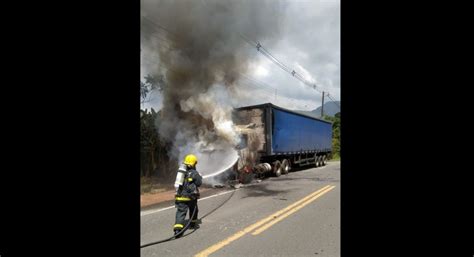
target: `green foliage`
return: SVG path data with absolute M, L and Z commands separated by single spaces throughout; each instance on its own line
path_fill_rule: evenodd
M 157 116 L 157 114 L 152 108 L 150 113 L 148 110 L 141 110 L 140 117 L 140 141 L 141 159 L 141 163 L 142 175 L 148 177 L 152 174 L 156 167 L 156 154 L 155 154 L 159 144 L 159 139 L 155 123 Z
M 324 116 L 323 119 L 332 122 L 332 132 L 333 136 L 332 141 L 332 152 L 333 158 L 331 159 L 339 159 L 340 157 L 340 112 L 337 112 L 334 117 L 328 116 Z
M 140 110 L 140 172 L 142 177 L 147 178 L 154 178 L 148 183 L 154 185 L 157 183 L 167 183 L 174 179 L 174 175 L 177 169 L 177 164 L 176 160 L 172 160 L 168 155 L 169 150 L 171 147 L 170 142 L 166 142 L 159 137 L 158 130 L 160 117 L 160 113 L 151 108 L 151 109 Z M 149 101 L 150 94 L 155 90 L 162 91 L 166 85 L 164 81 L 164 75 L 158 75 L 154 76 L 148 75 L 140 82 L 141 97 L 141 103 Z M 142 191 L 152 190 L 145 186 Z
M 140 162 L 141 176 L 147 178 L 154 178 L 153 182 L 149 182 L 154 185 L 158 182 L 161 183 L 167 183 L 173 180 L 177 169 L 177 161 L 168 156 L 169 149 L 171 148 L 170 143 L 164 141 L 159 137 L 158 130 L 160 116 L 160 112 L 156 112 L 152 107 L 151 110 L 141 110 L 140 115 Z M 144 187 L 143 190 L 147 191 L 148 187 Z
M 157 131 L 155 124 L 155 120 L 157 119 L 157 113 L 153 110 L 155 109 L 151 108 L 151 112 L 148 112 L 148 110 L 141 110 L 140 117 L 140 128 L 141 144 L 142 148 L 145 148 L 152 147 L 157 144 L 158 140 L 158 136 Z

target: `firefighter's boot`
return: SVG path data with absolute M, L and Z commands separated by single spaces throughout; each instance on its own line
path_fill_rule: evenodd
M 181 237 L 183 233 L 179 233 L 181 232 L 181 229 L 175 229 L 174 231 L 174 235 L 176 239 L 180 238 Z

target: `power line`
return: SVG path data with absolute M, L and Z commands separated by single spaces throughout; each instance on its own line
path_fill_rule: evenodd
M 244 82 L 239 84 L 242 85 L 249 87 L 255 88 L 259 90 L 265 91 L 269 96 L 274 94 L 276 92 L 274 91 L 269 89 L 258 85 L 254 83 L 250 82 Z
M 243 40 L 251 45 L 256 44 L 257 50 L 285 71 L 289 73 L 293 76 L 301 81 L 305 84 L 312 87 L 312 88 L 321 93 L 321 91 L 315 86 L 317 85 L 312 83 L 308 81 L 301 75 L 287 66 L 270 53 L 267 49 L 262 46 L 259 42 L 251 40 L 242 34 L 240 34 Z M 147 20 L 152 24 L 161 29 L 176 37 L 177 34 L 174 33 L 169 30 L 161 25 L 150 19 L 149 17 L 142 15 L 143 18 Z M 276 88 L 265 83 L 251 78 L 242 74 L 241 74 L 249 80 L 257 84 L 276 90 L 275 92 L 271 92 L 272 94 L 275 93 L 275 98 L 277 94 L 277 90 Z M 160 40 L 170 43 L 170 41 L 166 39 L 161 38 L 157 36 L 156 38 Z M 302 99 L 298 99 L 291 97 L 285 96 L 286 98 L 295 100 L 299 101 Z M 165 46 L 169 49 L 177 49 L 173 46 Z M 177 71 L 169 70 L 175 72 Z M 157 31 L 159 30 L 154 30 Z M 154 63 L 157 64 L 159 63 Z
M 264 92 L 261 92 L 261 96 L 265 97 L 267 100 L 263 102 L 269 101 L 267 102 L 272 102 L 272 98 L 274 97 L 269 94 L 265 93 L 265 91 L 265 90 L 261 88 L 256 89 L 259 90 L 263 90 Z M 260 96 L 258 97 L 253 97 L 253 99 L 258 100 L 262 99 L 260 97 Z M 251 88 L 251 87 L 253 88 L 252 86 L 248 84 L 244 84 L 244 86 Z
M 321 91 L 317 87 L 316 83 L 312 83 L 308 81 L 300 74 L 293 69 L 290 68 L 270 53 L 260 42 L 252 40 L 247 37 L 240 32 L 240 35 L 247 43 L 251 45 L 255 44 L 255 46 L 260 53 L 261 53 L 282 69 L 290 74 L 305 84 L 311 87 L 317 91 L 321 93 Z M 150 18 L 142 14 L 142 17 L 152 24 L 159 28 L 176 37 L 178 37 L 176 33 L 172 32 L 163 26 L 157 23 Z M 163 39 L 159 38 L 161 40 L 163 40 L 170 44 L 170 41 Z
M 152 37 L 165 42 L 169 44 L 170 45 L 172 45 L 172 41 L 171 41 L 165 37 L 164 36 L 160 37 L 160 33 L 149 33 L 148 35 L 144 35 L 144 37 Z
M 247 83 L 242 83 L 239 85 L 243 85 L 247 87 L 251 87 L 265 92 L 265 96 L 269 98 L 269 99 L 273 99 L 276 92 L 277 88 L 268 84 L 267 83 L 250 77 L 242 73 L 240 73 L 240 74 L 243 78 L 247 80 Z M 142 59 L 149 64 L 152 64 L 161 65 L 157 62 L 153 61 L 149 58 L 147 56 L 143 56 Z M 299 99 L 293 97 L 282 95 L 282 97 L 286 98 L 292 101 L 301 101 L 303 100 Z M 176 73 L 178 72 L 176 71 L 168 68 L 164 68 L 164 70 L 169 71 Z
M 250 39 L 241 33 L 240 34 L 240 35 L 244 41 L 245 41 L 251 45 L 256 44 L 257 44 L 257 42 Z
M 270 53 L 266 48 L 262 46 L 260 42 L 257 42 L 255 46 L 260 53 L 261 53 L 271 61 L 281 68 L 282 69 L 290 74 L 305 84 L 311 87 L 319 92 L 321 92 L 317 87 L 317 85 L 308 81 L 301 75 L 293 69 L 290 68 Z M 246 42 L 250 44 L 250 40 L 245 40 Z
M 275 87 L 268 84 L 262 81 L 260 81 L 258 80 L 248 76 L 242 73 L 239 74 L 246 79 L 254 82 L 258 84 L 269 88 L 276 89 Z
M 152 20 L 152 19 L 144 15 L 140 16 L 142 17 L 152 24 L 161 29 L 167 32 L 171 35 L 175 37 L 177 37 L 177 34 L 173 32 L 172 32 L 166 28 Z
M 170 45 L 171 44 L 158 37 L 154 37 L 155 39 L 164 41 L 165 42 L 167 43 L 163 44 L 159 43 L 158 45 L 159 47 L 163 47 L 170 51 L 177 50 L 176 48 Z M 154 35 L 149 35 L 152 36 Z
M 141 16 L 144 18 L 148 20 L 151 24 L 150 24 L 147 26 L 148 28 L 157 33 L 150 33 L 147 35 L 146 35 L 167 43 L 166 49 L 167 48 L 170 50 L 177 49 L 173 46 L 173 42 L 169 39 L 168 40 L 169 34 L 164 35 L 163 33 L 162 35 L 163 30 L 167 32 L 170 33 L 167 29 L 160 25 L 154 22 L 149 18 L 145 16 Z M 163 29 L 161 30 L 159 30 L 155 28 L 157 27 Z M 161 37 L 157 35 L 161 35 L 163 37 Z M 170 34 L 173 35 L 175 34 Z
M 274 102 L 273 100 L 274 96 L 272 94 L 274 93 L 269 90 L 258 86 L 254 84 L 248 83 L 243 83 L 239 85 L 250 88 L 253 88 L 257 90 L 261 90 L 262 91 L 261 93 L 263 98 L 261 99 L 266 99 L 270 102 Z M 291 98 L 291 97 L 284 96 L 284 98 L 285 98 L 293 103 L 296 101 L 300 101 L 300 99 Z M 257 102 L 267 102 L 265 101 L 259 101 L 259 98 L 256 98 Z
M 324 91 L 320 91 L 317 87 L 316 83 L 312 83 L 307 80 L 300 74 L 295 71 L 295 70 L 290 68 L 283 63 L 270 53 L 266 48 L 262 46 L 260 42 L 254 41 L 249 39 L 243 35 L 240 36 L 245 40 L 243 41 L 245 41 L 251 45 L 256 47 L 258 52 L 259 52 L 266 57 L 275 64 L 285 71 L 291 74 L 291 75 L 299 80 L 305 84 L 311 87 L 320 93 L 324 93 Z M 329 93 L 327 95 L 338 107 L 340 110 L 340 106 L 331 96 L 330 98 Z M 325 89 L 328 91 L 330 90 Z
M 277 90 L 277 88 L 262 81 L 260 81 L 256 79 L 250 77 L 242 73 L 239 74 L 246 79 L 251 81 L 258 85 L 264 86 L 272 89 Z M 305 101 L 302 99 L 300 99 L 288 96 L 282 95 L 284 97 L 293 101 Z
M 244 87 L 256 89 L 261 91 L 261 96 L 262 96 L 270 102 L 272 102 L 274 98 L 275 88 L 267 84 L 266 83 L 249 77 L 244 74 L 240 74 L 248 81 L 239 84 L 240 86 L 244 86 Z M 159 65 L 159 63 L 152 61 L 149 58 L 145 57 L 142 59 L 149 64 L 155 64 Z M 285 98 L 293 102 L 297 101 L 301 101 L 301 99 L 298 99 L 293 97 L 287 96 L 282 96 Z M 175 72 L 177 72 L 171 69 L 164 69 L 167 71 Z
M 320 93 L 322 93 L 323 92 L 317 88 L 319 87 L 316 83 L 312 83 L 306 79 L 300 74 L 293 69 L 290 68 L 273 55 L 259 42 L 252 40 L 249 39 L 245 36 L 241 34 L 241 36 L 244 40 L 244 41 L 253 46 L 256 47 L 259 52 L 266 57 L 271 61 L 278 66 L 283 70 L 287 72 L 308 86 L 312 87 L 314 89 Z M 328 90 L 326 89 L 326 91 L 330 91 Z
M 253 82 L 252 85 L 260 87 L 262 90 L 264 86 L 266 88 L 271 88 L 269 89 L 265 90 L 271 94 L 275 92 L 270 91 L 270 89 L 272 89 L 276 90 L 278 89 L 262 81 L 260 81 L 258 80 L 245 75 L 246 74 L 241 74 L 243 77 L 251 82 Z M 282 95 L 284 97 L 293 101 L 302 101 L 302 99 L 298 99 L 293 97 Z
M 341 109 L 339 104 L 328 94 L 326 96 L 331 99 L 334 103 L 335 104 L 338 106 L 339 110 Z
M 293 77 L 296 73 L 296 72 L 284 64 L 270 53 L 270 52 L 259 43 L 258 44 L 263 51 L 259 51 L 270 57 L 277 62 L 277 64 L 281 67 L 286 71 L 292 74 L 293 74 Z M 294 74 L 293 73 L 294 71 Z

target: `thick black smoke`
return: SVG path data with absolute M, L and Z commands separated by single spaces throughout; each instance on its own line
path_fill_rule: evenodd
M 194 152 L 200 159 L 201 168 L 211 159 L 219 159 L 219 151 L 229 157 L 229 151 L 238 143 L 239 138 L 231 119 L 232 106 L 229 99 L 234 91 L 238 91 L 238 82 L 241 74 L 246 72 L 250 61 L 256 56 L 255 52 L 249 51 L 249 45 L 243 40 L 242 35 L 253 40 L 277 39 L 283 4 L 277 1 L 225 1 L 221 0 L 207 1 L 174 0 L 158 1 L 142 1 L 142 46 L 158 54 L 159 62 L 156 73 L 165 73 L 166 84 L 162 92 L 163 102 L 159 127 L 159 133 L 162 138 L 174 144 L 173 156 L 180 159 L 189 152 Z M 210 172 L 218 168 L 209 166 Z

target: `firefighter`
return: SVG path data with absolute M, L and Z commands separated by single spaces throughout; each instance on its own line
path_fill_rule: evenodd
M 202 183 L 202 176 L 196 171 L 197 157 L 194 155 L 190 154 L 185 157 L 183 162 L 178 171 L 175 183 L 176 192 L 175 201 L 175 207 L 177 207 L 175 224 L 173 228 L 175 235 L 179 233 L 184 227 L 186 214 L 189 208 L 189 217 L 191 220 L 190 229 L 199 229 L 198 218 L 198 211 L 197 200 L 200 196 L 199 191 L 199 187 Z M 181 236 L 180 234 L 177 238 Z

